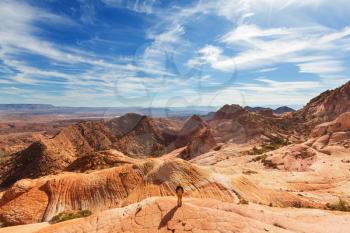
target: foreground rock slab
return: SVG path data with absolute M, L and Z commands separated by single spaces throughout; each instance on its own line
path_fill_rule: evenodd
M 100 233 L 121 232 L 125 233 L 148 232 L 223 232 L 273 232 L 277 233 L 296 232 L 311 232 L 315 233 L 332 232 L 347 232 L 350 226 L 350 214 L 310 209 L 292 209 L 294 208 L 283 209 L 266 207 L 258 205 L 238 205 L 210 199 L 185 199 L 182 207 L 176 207 L 176 198 L 170 197 L 153 197 L 126 207 L 107 210 L 86 218 L 72 220 L 52 225 L 44 223 L 12 227 L 0 229 L 0 233 L 24 232 L 27 233 L 72 233 L 81 232 L 88 233 L 96 232 Z

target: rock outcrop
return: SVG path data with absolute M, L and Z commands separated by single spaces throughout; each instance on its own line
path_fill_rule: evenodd
M 312 99 L 307 105 L 296 113 L 297 116 L 303 118 L 311 124 L 315 125 L 317 124 L 334 120 L 337 117 L 342 113 L 350 111 L 350 82 L 347 83 L 340 87 L 333 90 L 329 90 Z
M 140 119 L 140 120 L 134 128 L 130 131 L 125 134 L 117 140 L 116 144 L 116 148 L 122 152 L 131 156 L 158 156 L 165 153 L 166 149 L 170 143 L 174 141 L 177 136 L 178 128 L 179 125 L 174 123 L 169 120 L 163 119 L 155 119 L 145 116 Z
M 196 137 L 188 143 L 186 147 L 180 154 L 181 158 L 186 159 L 186 160 L 191 159 L 196 156 L 202 154 L 209 152 L 211 149 L 217 146 L 217 144 L 214 138 L 210 129 L 206 128 L 205 128 L 197 132 L 197 133 Z
M 235 104 L 229 105 L 226 104 L 217 111 L 214 115 L 214 120 L 233 119 L 239 117 L 239 116 L 248 114 L 249 112 L 240 106 Z
M 342 114 L 333 121 L 324 123 L 316 126 L 312 131 L 310 135 L 311 137 L 308 142 L 311 146 L 321 152 L 328 154 L 332 154 L 332 151 L 337 151 L 338 153 L 343 150 L 343 153 L 350 153 L 350 111 Z
M 261 110 L 257 111 L 258 114 L 268 117 L 274 117 L 274 113 L 272 109 L 264 109 L 266 110 Z
M 267 114 L 261 114 L 253 112 L 249 112 L 238 105 L 225 105 L 215 113 L 214 118 L 208 122 L 213 132 L 214 137 L 217 142 L 223 142 L 246 143 L 252 140 L 260 138 L 263 135 L 269 136 L 270 135 L 289 130 L 291 123 L 288 119 L 282 118 L 277 118 L 271 117 L 271 111 L 269 116 L 264 116 Z
M 188 119 L 182 128 L 179 132 L 177 137 L 172 146 L 172 148 L 176 148 L 185 147 L 185 149 L 180 153 L 180 157 L 184 159 L 190 159 L 195 156 L 201 154 L 208 152 L 211 149 L 217 145 L 209 125 L 200 117 L 194 114 L 190 119 Z
M 270 153 L 266 153 L 266 158 L 263 158 L 262 163 L 267 168 L 272 168 L 287 171 L 299 171 L 297 172 L 306 171 L 311 171 L 310 167 L 313 165 L 317 158 L 317 151 L 310 147 L 304 144 L 296 144 L 279 149 Z

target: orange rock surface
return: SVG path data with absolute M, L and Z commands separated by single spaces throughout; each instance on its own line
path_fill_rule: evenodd
M 150 198 L 143 201 L 126 207 L 107 210 L 86 218 L 77 219 L 52 225 L 48 224 L 40 224 L 28 225 L 25 227 L 16 227 L 0 230 L 0 233 L 10 233 L 18 231 L 29 233 L 59 233 L 92 232 L 107 233 L 118 232 L 123 233 L 127 232 L 131 233 L 142 232 L 212 232 L 236 232 L 274 232 L 278 233 L 295 232 L 311 232 L 315 233 L 338 232 L 346 232 L 350 225 L 350 215 L 340 214 L 326 213 L 315 210 L 304 210 L 294 209 L 288 211 L 281 209 L 277 212 L 271 208 L 252 205 L 238 205 L 207 199 L 193 199 L 185 198 L 184 203 L 182 207 L 177 207 L 175 198 Z M 337 226 L 336 231 L 333 225 Z

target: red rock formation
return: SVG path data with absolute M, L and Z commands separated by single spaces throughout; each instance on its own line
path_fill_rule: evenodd
M 181 130 L 177 134 L 176 140 L 168 147 L 168 151 L 172 151 L 172 150 L 186 146 L 186 148 L 180 153 L 180 157 L 185 159 L 189 159 L 194 156 L 208 152 L 212 148 L 216 146 L 216 143 L 209 126 L 202 118 L 196 115 L 194 115 L 187 120 Z
M 312 137 L 319 137 L 324 135 L 333 133 L 340 132 L 350 131 L 350 112 L 347 112 L 342 114 L 333 121 L 324 123 L 319 125 L 314 128 L 311 134 Z
M 274 117 L 274 113 L 272 109 L 264 109 L 266 110 L 261 110 L 257 111 L 258 114 L 268 117 Z
M 158 156 L 162 154 L 166 151 L 166 147 L 176 138 L 178 124 L 176 125 L 169 120 L 163 119 L 154 119 L 144 116 L 132 130 L 127 133 L 117 140 L 116 144 L 116 148 L 126 154 L 133 156 Z
M 180 154 L 181 158 L 186 159 L 191 159 L 196 156 L 205 153 L 209 151 L 217 145 L 215 140 L 210 129 L 206 128 L 204 128 L 196 132 L 196 135 L 194 139 L 190 141 L 186 147 Z
M 0 172 L 0 186 L 8 186 L 20 179 L 27 178 L 34 178 L 63 171 L 69 168 L 73 163 L 78 164 L 83 157 L 94 156 L 97 152 L 110 149 L 117 149 L 128 155 L 137 156 L 144 156 L 149 155 L 158 156 L 164 152 L 166 147 L 173 141 L 180 126 L 179 122 L 174 120 L 155 118 L 155 119 L 135 114 L 126 114 L 125 116 L 108 121 L 89 121 L 70 126 L 60 131 L 56 136 L 51 139 L 44 139 L 34 143 L 24 150 L 15 154 L 1 164 L 3 168 Z
M 218 142 L 224 142 L 231 141 L 237 143 L 245 143 L 251 140 L 257 139 L 263 135 L 268 135 L 276 133 L 285 131 L 288 127 L 284 127 L 289 124 L 288 119 L 267 117 L 262 114 L 247 111 L 238 105 L 225 105 L 215 113 L 214 118 L 208 122 L 213 131 L 214 138 Z
M 342 113 L 350 111 L 350 82 L 347 83 L 340 87 L 333 90 L 329 90 L 312 99 L 307 105 L 296 113 L 297 116 L 304 118 L 308 121 L 314 125 L 320 123 L 334 120 L 337 117 Z
M 234 105 L 225 105 L 217 111 L 214 115 L 214 120 L 231 119 L 235 118 L 241 115 L 249 113 L 249 112 L 240 106 L 238 105 L 232 104 Z
M 304 144 L 298 144 L 285 147 L 270 153 L 267 153 L 268 157 L 267 157 L 262 161 L 266 168 L 273 168 L 281 170 L 290 171 L 309 171 L 311 167 L 317 159 L 316 152 L 313 148 Z
M 343 153 L 350 153 L 350 111 L 342 114 L 333 121 L 324 123 L 316 126 L 311 133 L 311 138 L 308 142 L 312 147 L 323 153 L 330 154 L 335 151 L 339 151 L 340 150 L 345 152 Z

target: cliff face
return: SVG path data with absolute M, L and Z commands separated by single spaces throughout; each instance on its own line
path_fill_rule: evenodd
M 305 107 L 300 110 L 296 112 L 296 115 L 304 118 L 311 123 L 315 125 L 320 123 L 334 120 L 338 116 L 343 113 L 350 111 L 350 81 L 342 86 L 336 89 L 327 91 L 312 99 Z
M 176 139 L 169 148 L 169 152 L 170 151 L 177 148 L 183 147 L 187 147 L 181 152 L 180 156 L 183 158 L 188 159 L 191 157 L 208 151 L 216 145 L 216 143 L 212 135 L 212 132 L 209 125 L 200 117 L 196 115 L 194 115 L 187 120 L 182 128 L 178 133 Z
M 169 153 L 170 152 L 177 148 L 186 147 L 180 152 L 179 156 L 184 159 L 190 159 L 195 156 L 201 154 L 208 152 L 211 149 L 216 146 L 216 142 L 212 134 L 210 127 L 207 122 L 204 121 L 201 117 L 197 115 L 193 115 L 193 116 L 189 118 L 181 129 L 177 134 L 175 140 L 171 143 L 167 149 Z
M 191 159 L 196 156 L 202 154 L 209 152 L 209 151 L 217 145 L 211 130 L 206 128 L 199 131 L 197 133 L 196 137 L 188 143 L 184 150 L 180 153 L 181 158 L 186 159 Z
M 263 112 L 250 112 L 244 109 L 238 105 L 225 105 L 215 113 L 213 119 L 208 122 L 210 126 L 214 137 L 217 142 L 223 142 L 246 143 L 252 140 L 257 139 L 263 135 L 268 136 L 275 134 L 284 134 L 290 129 L 293 124 L 289 119 L 283 117 L 277 118 L 273 114 L 269 109 L 267 114 Z M 294 127 L 297 127 L 296 124 L 294 124 Z

